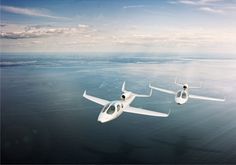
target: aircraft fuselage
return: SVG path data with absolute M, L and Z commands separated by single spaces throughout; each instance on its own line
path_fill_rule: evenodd
M 175 102 L 180 105 L 184 104 L 188 101 L 189 95 L 188 89 L 182 89 L 184 90 L 180 90 L 176 93 L 175 98 Z
M 110 121 L 118 117 L 122 114 L 124 109 L 130 105 L 135 98 L 135 96 L 132 96 L 127 99 L 125 100 L 119 100 L 113 101 L 104 106 L 99 115 L 97 121 L 103 123 Z

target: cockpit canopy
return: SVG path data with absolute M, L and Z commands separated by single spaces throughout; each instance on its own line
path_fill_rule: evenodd
M 184 100 L 187 96 L 186 92 L 183 91 L 182 93 L 182 97 Z
M 180 97 L 183 99 L 186 99 L 187 95 L 188 94 L 184 91 L 178 91 L 176 95 L 177 98 L 181 98 Z
M 116 108 L 114 105 L 112 105 L 108 108 L 107 113 L 108 114 L 113 114 L 115 112 Z
M 102 113 L 105 113 L 111 115 L 116 111 L 119 111 L 120 110 L 122 105 L 121 105 L 118 103 L 111 103 L 106 105 L 105 105 L 103 109 L 102 108 Z
M 183 91 L 179 91 L 178 93 L 177 91 L 177 97 L 180 97 L 181 96 L 181 92 Z

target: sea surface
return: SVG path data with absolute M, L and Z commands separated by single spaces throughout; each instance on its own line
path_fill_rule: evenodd
M 204 54 L 187 54 L 183 55 L 177 54 L 113 53 L 72 53 L 68 54 L 52 53 L 14 53 L 2 53 L 0 65 L 1 75 L 1 163 L 169 163 L 236 163 L 236 56 L 220 56 Z M 136 98 L 132 105 L 133 106 L 167 113 L 171 111 L 169 118 L 161 118 L 124 113 L 118 118 L 110 122 L 102 124 L 96 121 L 102 107 L 82 97 L 84 90 L 89 94 L 109 100 L 116 100 L 120 98 L 122 84 L 125 80 L 127 90 L 142 94 L 149 93 L 148 84 L 176 91 L 181 88 L 174 84 L 176 76 L 179 83 L 187 83 L 191 86 L 203 86 L 199 89 L 191 89 L 189 93 L 198 95 L 225 98 L 226 102 L 216 102 L 190 99 L 185 105 L 177 105 L 174 101 L 174 96 L 154 91 L 150 98 Z

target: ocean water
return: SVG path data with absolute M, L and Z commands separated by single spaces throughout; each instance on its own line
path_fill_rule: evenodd
M 210 55 L 127 54 L 123 53 L 109 54 L 75 54 L 1 54 L 1 159 L 1 163 L 236 163 L 236 58 Z M 177 91 L 179 89 L 174 83 L 175 77 L 178 77 L 178 81 L 183 83 L 188 82 L 190 86 L 197 86 L 202 82 L 202 89 L 190 89 L 192 94 L 226 98 L 226 102 L 214 102 L 190 99 L 185 105 L 180 106 L 175 104 L 173 96 L 155 91 L 150 98 L 136 98 L 132 106 L 163 112 L 171 111 L 169 118 L 160 118 L 124 113 L 118 118 L 110 122 L 102 124 L 97 122 L 97 118 L 102 107 L 81 97 L 85 89 L 89 94 L 109 100 L 116 100 L 120 98 L 122 84 L 125 80 L 127 89 L 137 93 L 145 94 L 149 92 L 148 84 L 152 82 L 153 85 Z

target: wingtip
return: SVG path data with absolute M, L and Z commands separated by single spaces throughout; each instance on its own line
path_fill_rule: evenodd
M 222 99 L 218 99 L 218 101 L 225 102 L 227 100 L 224 98 Z
M 171 109 L 169 109 L 169 112 L 165 114 L 166 115 L 162 117 L 169 117 L 170 113 L 171 113 Z
M 168 115 L 167 118 L 171 113 L 171 109 L 169 109 Z
M 83 94 L 84 97 L 86 94 L 86 89 Z
M 149 83 L 149 88 L 153 89 L 153 85 L 152 87 L 151 83 Z
M 151 87 L 150 90 L 149 97 L 153 96 L 152 95 L 152 93 L 153 89 Z

